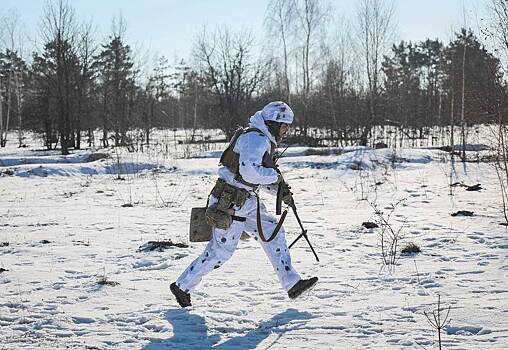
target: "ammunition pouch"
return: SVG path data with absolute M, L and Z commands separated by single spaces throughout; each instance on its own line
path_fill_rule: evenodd
M 250 196 L 249 192 L 244 189 L 238 188 L 229 184 L 222 179 L 218 179 L 216 183 L 211 192 L 211 195 L 218 199 L 217 206 L 217 210 L 224 210 L 231 209 L 236 206 L 241 208 L 245 202 Z
M 218 179 L 210 194 L 218 199 L 217 203 L 208 207 L 205 214 L 207 222 L 210 226 L 225 230 L 231 226 L 233 220 L 243 221 L 242 218 L 235 217 L 234 206 L 241 208 L 245 202 L 250 196 L 249 192 L 247 190 L 235 187 L 226 183 L 223 179 Z
M 215 205 L 207 208 L 205 213 L 206 221 L 210 226 L 225 230 L 226 230 L 232 225 L 233 217 L 229 213 L 224 211 L 218 210 Z

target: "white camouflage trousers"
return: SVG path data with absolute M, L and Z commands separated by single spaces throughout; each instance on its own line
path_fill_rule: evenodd
M 251 195 L 240 209 L 236 208 L 235 215 L 241 217 L 245 217 L 246 221 L 242 222 L 234 220 L 229 228 L 225 230 L 214 228 L 213 232 L 213 236 L 200 256 L 193 261 L 180 276 L 176 282 L 180 289 L 190 294 L 200 282 L 202 277 L 213 270 L 218 268 L 231 258 L 237 247 L 241 236 L 244 231 L 259 242 L 264 250 L 276 273 L 282 287 L 286 292 L 301 279 L 299 275 L 292 266 L 290 254 L 285 237 L 285 231 L 282 226 L 275 239 L 270 242 L 263 242 L 259 237 L 256 218 L 257 212 L 257 201 L 255 195 Z M 268 212 L 264 204 L 260 200 L 260 210 L 261 222 L 265 238 L 268 240 L 277 225 L 277 218 Z M 217 199 L 211 196 L 209 205 L 216 203 Z

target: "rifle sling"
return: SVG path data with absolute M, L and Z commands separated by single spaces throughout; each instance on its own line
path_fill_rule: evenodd
M 274 230 L 269 239 L 266 239 L 266 238 L 263 231 L 261 222 L 260 203 L 259 198 L 260 197 L 256 196 L 257 204 L 257 214 L 256 212 L 257 227 L 259 235 L 262 241 L 266 243 L 270 242 L 275 239 L 280 230 L 285 219 L 288 211 L 289 210 L 285 209 L 277 225 Z
M 276 199 L 276 215 L 280 215 L 281 214 L 282 202 L 282 189 L 283 191 L 282 185 L 282 181 L 280 181 L 278 185 Z

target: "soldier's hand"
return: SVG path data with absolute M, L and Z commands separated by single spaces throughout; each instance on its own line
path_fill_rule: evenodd
M 284 182 L 281 184 L 282 188 L 282 200 L 285 204 L 290 205 L 293 203 L 293 199 L 292 195 L 293 195 L 291 191 L 290 192 L 291 187 L 285 182 Z

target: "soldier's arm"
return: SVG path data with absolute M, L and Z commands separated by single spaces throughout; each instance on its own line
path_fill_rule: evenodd
M 255 184 L 262 184 L 260 185 L 276 183 L 279 179 L 279 175 L 276 170 L 262 166 L 262 160 L 265 153 L 270 150 L 270 143 L 266 137 L 254 132 L 245 134 L 240 137 L 235 147 L 235 151 L 239 154 L 239 170 L 240 174 L 245 181 Z

